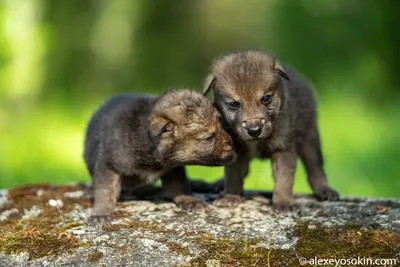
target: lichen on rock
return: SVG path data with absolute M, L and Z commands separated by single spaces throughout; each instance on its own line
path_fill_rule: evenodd
M 83 198 L 84 185 L 53 186 L 47 184 L 19 188 L 1 193 L 0 199 L 0 266 L 41 266 L 47 264 L 51 266 L 204 266 L 299 266 L 299 258 L 351 258 L 355 256 L 378 258 L 400 258 L 400 199 L 345 198 L 337 202 L 319 202 L 309 196 L 296 196 L 297 213 L 277 214 L 272 210 L 269 199 L 253 195 L 235 208 L 218 208 L 211 205 L 208 209 L 194 213 L 184 211 L 176 207 L 173 203 L 160 201 L 132 201 L 120 202 L 115 213 L 116 218 L 111 225 L 98 229 L 86 226 L 86 218 L 91 209 L 91 203 Z M 210 200 L 210 196 L 202 196 Z

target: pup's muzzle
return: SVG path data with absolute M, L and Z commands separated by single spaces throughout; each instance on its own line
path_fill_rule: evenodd
M 242 122 L 242 126 L 245 130 L 246 129 L 248 135 L 254 138 L 258 137 L 261 133 L 263 124 L 265 124 L 265 119 L 258 119 L 249 121 L 244 121 Z

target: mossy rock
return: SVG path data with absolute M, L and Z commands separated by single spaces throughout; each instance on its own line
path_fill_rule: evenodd
M 46 264 L 50 266 L 301 266 L 299 260 L 332 259 L 351 259 L 355 258 L 374 259 L 398 259 L 400 255 L 400 199 L 343 198 L 337 202 L 318 202 L 310 196 L 296 196 L 296 202 L 298 209 L 295 213 L 277 214 L 272 210 L 269 199 L 253 195 L 235 208 L 217 208 L 211 205 L 207 210 L 195 213 L 186 212 L 167 201 L 134 201 L 120 202 L 116 211 L 116 218 L 111 225 L 98 229 L 86 226 L 86 216 L 90 214 L 91 202 L 82 197 L 85 185 L 54 186 L 46 184 L 18 188 L 8 191 L 2 190 L 0 196 L 0 266 L 42 266 Z M 216 196 L 202 195 L 206 199 L 211 199 Z

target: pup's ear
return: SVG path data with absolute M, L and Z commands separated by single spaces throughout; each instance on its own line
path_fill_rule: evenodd
M 214 88 L 215 82 L 216 82 L 216 78 L 211 74 L 207 76 L 205 81 L 204 88 L 202 93 L 205 97 L 209 91 Z
M 281 64 L 276 60 L 275 59 L 275 64 L 274 69 L 277 71 L 278 75 L 287 80 L 290 80 L 288 76 L 284 70 Z
M 151 119 L 151 123 L 150 130 L 153 136 L 161 136 L 172 131 L 174 127 L 174 123 L 168 119 L 164 117 L 155 115 Z

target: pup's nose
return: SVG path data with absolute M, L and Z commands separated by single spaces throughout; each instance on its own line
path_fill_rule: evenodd
M 260 125 L 256 124 L 252 125 L 250 125 L 247 130 L 248 134 L 252 137 L 258 137 L 261 133 L 261 129 Z

